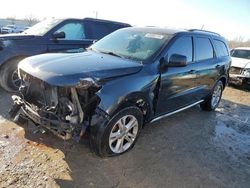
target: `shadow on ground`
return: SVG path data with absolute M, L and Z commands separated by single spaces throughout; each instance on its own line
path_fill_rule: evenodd
M 214 112 L 202 112 L 198 106 L 146 126 L 142 131 L 139 139 L 134 148 L 129 152 L 121 156 L 108 158 L 100 158 L 90 151 L 87 138 L 81 145 L 73 141 L 65 142 L 49 133 L 42 134 L 40 133 L 34 134 L 34 129 L 32 125 L 23 125 L 24 131 L 24 136 L 27 144 L 32 145 L 20 158 L 26 158 L 34 163 L 47 163 L 48 165 L 40 169 L 43 164 L 39 166 L 32 166 L 40 171 L 49 171 L 50 175 L 46 173 L 46 177 L 50 178 L 56 183 L 50 185 L 58 185 L 62 187 L 249 187 L 250 182 L 249 178 L 250 174 L 250 102 L 244 105 L 236 102 L 232 102 L 227 99 L 222 101 L 220 107 Z M 0 98 L 0 105 L 6 108 L 0 110 L 0 116 L 6 117 L 6 110 L 10 103 Z M 49 158 L 39 161 L 29 153 L 38 151 L 42 155 L 46 154 Z M 4 169 L 2 175 L 11 176 Z M 23 172 L 17 168 L 20 173 L 30 173 L 25 170 Z M 46 178 L 40 185 L 46 184 Z M 17 166 L 12 166 L 14 162 L 12 161 L 11 168 L 15 168 Z

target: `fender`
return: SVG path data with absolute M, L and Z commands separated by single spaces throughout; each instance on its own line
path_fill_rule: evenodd
M 126 76 L 110 82 L 104 85 L 100 91 L 96 93 L 100 99 L 100 104 L 97 106 L 111 116 L 118 112 L 121 109 L 128 106 L 135 105 L 141 109 L 144 115 L 146 121 L 153 117 L 154 113 L 154 102 L 157 97 L 157 93 L 156 90 L 160 89 L 156 87 L 158 82 L 159 75 L 148 75 L 141 73 L 140 75 L 136 74 L 128 77 Z M 124 84 L 120 84 L 123 82 L 124 80 Z M 114 88 L 118 88 L 115 91 Z

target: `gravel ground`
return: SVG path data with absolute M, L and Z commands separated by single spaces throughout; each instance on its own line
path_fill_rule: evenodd
M 0 187 L 123 187 L 213 187 L 230 187 L 250 188 L 250 96 L 249 92 L 229 87 L 225 90 L 221 104 L 215 112 L 204 112 L 197 106 L 147 126 L 143 129 L 136 145 L 131 151 L 119 157 L 100 158 L 90 151 L 87 138 L 81 144 L 73 141 L 65 142 L 49 133 L 37 133 L 33 125 L 18 125 L 8 120 L 7 112 L 11 105 L 10 95 L 0 89 Z

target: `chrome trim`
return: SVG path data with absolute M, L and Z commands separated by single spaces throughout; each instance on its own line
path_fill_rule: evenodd
M 153 120 L 150 121 L 150 123 L 152 123 L 166 117 L 170 116 L 174 114 L 182 111 L 192 107 L 204 101 L 205 100 L 201 100 L 185 107 L 169 113 L 163 115 L 153 119 Z

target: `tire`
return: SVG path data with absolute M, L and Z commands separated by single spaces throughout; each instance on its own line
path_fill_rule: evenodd
M 0 74 L 0 84 L 4 90 L 11 92 L 15 92 L 18 91 L 19 87 L 21 83 L 20 79 L 18 78 L 17 71 L 17 66 L 19 62 L 22 58 L 18 58 L 11 60 L 7 62 L 1 67 Z
M 250 91 L 250 78 L 246 78 L 245 80 L 244 78 L 243 85 L 242 83 L 243 88 Z
M 218 106 L 220 102 L 222 95 L 223 89 L 223 85 L 222 81 L 218 81 L 214 87 L 210 95 L 206 98 L 204 102 L 200 104 L 202 110 L 208 111 L 212 111 L 216 109 Z
M 143 122 L 143 115 L 140 109 L 136 107 L 128 107 L 123 109 L 114 115 L 107 124 L 105 128 L 104 129 L 100 128 L 97 132 L 101 133 L 99 137 L 96 141 L 96 145 L 92 145 L 93 149 L 96 153 L 98 155 L 101 157 L 116 156 L 124 153 L 128 151 L 133 147 L 136 142 L 140 132 Z M 98 137 L 95 134 L 94 137 Z M 132 127 L 128 126 L 131 125 Z

